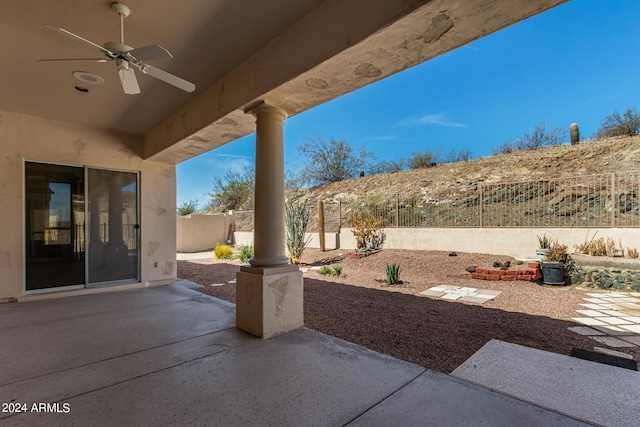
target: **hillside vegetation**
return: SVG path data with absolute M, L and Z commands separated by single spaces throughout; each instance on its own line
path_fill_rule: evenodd
M 328 200 L 361 198 L 366 195 L 376 195 L 383 199 L 394 197 L 399 194 L 407 198 L 413 197 L 422 198 L 430 194 L 441 194 L 447 190 L 464 188 L 473 189 L 481 183 L 487 184 L 534 181 L 577 176 L 591 175 L 640 170 L 640 136 L 583 141 L 577 145 L 558 145 L 539 148 L 535 150 L 520 151 L 461 162 L 436 165 L 429 168 L 358 178 L 315 187 L 306 190 L 305 195 L 311 200 L 323 199 Z

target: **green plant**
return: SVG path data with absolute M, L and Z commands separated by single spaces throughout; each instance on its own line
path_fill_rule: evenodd
M 290 197 L 285 203 L 286 244 L 289 254 L 290 259 L 292 264 L 299 264 L 304 250 L 310 242 L 310 236 L 306 239 L 306 230 L 309 219 L 309 211 L 306 205 L 308 200 L 298 197 Z
M 322 266 L 318 272 L 323 275 L 333 275 L 333 269 L 328 266 Z
M 572 123 L 570 126 L 570 131 L 571 145 L 576 145 L 580 142 L 580 137 L 579 128 L 577 123 Z
M 189 215 L 197 211 L 198 207 L 198 202 L 194 200 L 190 200 L 190 201 L 182 203 L 181 205 L 177 207 L 177 215 L 180 216 L 184 216 Z
M 218 244 L 214 249 L 214 254 L 217 259 L 231 259 L 232 257 L 233 251 L 231 247 L 229 245 L 225 244 Z
M 400 270 L 400 265 L 394 263 L 390 265 L 388 263 L 386 266 L 386 283 L 390 285 L 397 285 L 403 283 L 399 280 Z
M 251 258 L 252 258 L 254 254 L 254 250 L 253 246 L 249 245 L 246 246 L 242 245 L 237 247 L 238 251 L 238 253 L 234 255 L 235 260 L 236 259 L 240 259 L 243 263 L 248 263 Z
M 539 248 L 543 249 L 547 249 L 551 247 L 552 241 L 551 237 L 546 235 L 546 234 L 541 235 L 543 236 L 537 236 L 537 238 L 539 242 Z
M 413 170 L 432 167 L 436 165 L 441 152 L 439 151 L 434 154 L 428 149 L 423 152 L 412 152 L 412 156 L 408 159 L 408 167 Z
M 596 139 L 620 136 L 636 136 L 640 131 L 640 115 L 635 108 L 629 108 L 621 117 L 616 109 L 611 115 L 605 117 L 601 122 L 601 126 L 594 135 Z
M 222 178 L 218 177 L 214 179 L 213 189 L 208 194 L 210 199 L 207 207 L 218 212 L 225 212 L 231 210 L 253 209 L 254 201 L 255 173 L 253 167 L 247 167 L 241 172 L 234 172 L 230 171 Z
M 373 153 L 368 153 L 362 145 L 357 151 L 344 139 L 336 140 L 331 138 L 328 142 L 319 136 L 312 138 L 304 138 L 305 142 L 298 145 L 298 152 L 303 164 L 300 176 L 302 182 L 317 185 L 327 184 L 357 177 L 360 171 L 365 169 L 368 158 L 373 158 Z
M 563 263 L 567 261 L 568 255 L 568 246 L 560 244 L 556 241 L 554 241 L 548 251 L 546 255 L 547 260 L 553 262 L 561 262 Z
M 338 265 L 337 265 L 333 267 L 326 266 L 322 266 L 318 272 L 323 275 L 340 276 L 342 271 L 342 266 Z

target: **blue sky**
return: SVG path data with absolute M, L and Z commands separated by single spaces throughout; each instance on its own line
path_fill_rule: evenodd
M 561 127 L 568 128 L 573 121 L 579 124 L 581 135 L 588 138 L 596 131 L 602 118 L 616 110 L 622 113 L 632 106 L 640 109 L 640 27 L 640 0 L 574 0 L 565 4 L 427 62 L 288 119 L 285 123 L 285 163 L 288 170 L 299 167 L 297 146 L 307 137 L 343 138 L 355 147 L 364 145 L 379 161 L 410 157 L 413 152 L 469 149 L 474 157 L 489 156 L 494 147 L 521 135 L 537 123 L 545 122 L 549 128 Z M 215 177 L 223 177 L 229 170 L 240 171 L 255 160 L 255 133 L 177 165 L 177 203 L 195 200 L 204 206 Z

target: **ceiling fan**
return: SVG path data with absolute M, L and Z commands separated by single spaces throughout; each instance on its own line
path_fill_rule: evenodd
M 143 73 L 151 76 L 187 92 L 192 92 L 196 89 L 194 84 L 181 78 L 147 64 L 146 61 L 165 59 L 174 57 L 167 50 L 158 45 L 152 45 L 136 48 L 124 44 L 124 19 L 132 12 L 127 6 L 118 2 L 112 2 L 111 7 L 120 17 L 120 42 L 106 42 L 101 46 L 95 43 L 62 28 L 46 25 L 47 28 L 94 47 L 106 57 L 104 58 L 41 59 L 37 62 L 72 61 L 87 61 L 104 62 L 115 61 L 123 89 L 126 94 L 139 94 L 140 90 L 133 67 L 137 68 Z

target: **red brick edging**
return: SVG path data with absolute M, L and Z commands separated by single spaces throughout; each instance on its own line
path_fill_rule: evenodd
M 515 270 L 506 270 L 492 269 L 477 267 L 475 272 L 470 275 L 474 279 L 484 280 L 507 281 L 519 280 L 528 281 L 536 281 L 542 277 L 541 271 L 539 263 L 529 263 L 527 269 Z

